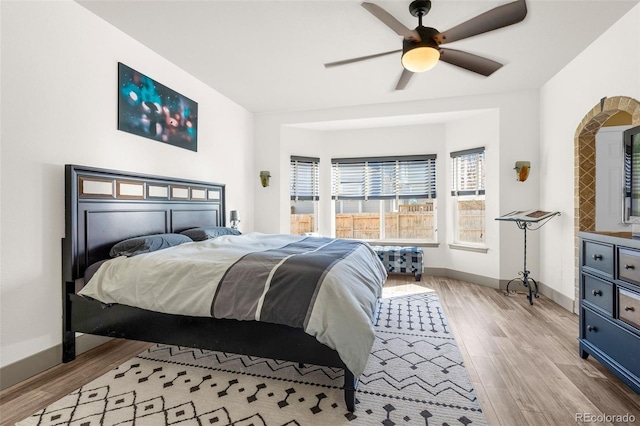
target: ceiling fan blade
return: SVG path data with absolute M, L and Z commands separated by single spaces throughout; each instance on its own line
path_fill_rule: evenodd
M 503 66 L 503 65 L 493 60 L 462 51 L 452 49 L 440 48 L 441 53 L 440 60 L 444 62 L 464 68 L 468 70 L 485 76 L 489 76 Z
M 372 3 L 364 2 L 360 4 L 372 14 L 399 35 L 400 35 L 407 39 L 412 39 L 417 41 L 421 41 L 419 34 L 414 30 L 408 28 L 385 10 L 379 6 Z
M 523 20 L 527 13 L 527 8 L 525 0 L 518 0 L 492 9 L 467 21 L 437 35 L 434 38 L 438 44 L 448 43 L 466 38 L 511 25 L 519 22 Z
M 405 69 L 403 69 L 402 73 L 396 86 L 395 90 L 404 90 L 414 73 Z
M 329 63 L 324 64 L 325 68 L 329 68 L 361 61 L 375 58 L 395 53 L 401 52 L 403 49 L 399 49 L 380 53 L 366 56 L 348 59 Z

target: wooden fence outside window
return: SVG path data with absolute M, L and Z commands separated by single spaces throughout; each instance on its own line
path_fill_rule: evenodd
M 485 200 L 459 200 L 457 203 L 458 213 L 457 236 L 457 242 L 484 243 L 485 222 Z
M 421 204 L 401 205 L 398 212 L 388 212 L 384 214 L 385 230 L 385 239 L 394 239 L 435 240 L 435 229 L 433 204 L 428 204 Z M 338 213 L 336 217 L 336 237 L 352 239 L 380 239 L 380 213 Z M 315 227 L 313 214 L 291 214 L 291 233 L 297 235 L 307 232 L 314 232 Z

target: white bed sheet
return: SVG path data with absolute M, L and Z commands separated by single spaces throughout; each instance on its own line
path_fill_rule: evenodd
M 79 293 L 105 303 L 117 303 L 170 314 L 210 317 L 212 303 L 218 284 L 230 265 L 249 253 L 282 247 L 305 238 L 299 236 L 250 233 L 239 236 L 223 236 L 201 242 L 187 243 L 174 247 L 128 258 L 121 257 L 110 260 L 103 264 Z M 387 271 L 368 245 L 361 245 L 342 262 L 338 263 L 326 274 L 318 292 L 305 331 L 322 343 L 337 351 L 345 364 L 354 375 L 359 376 L 364 370 L 374 339 L 374 334 L 371 315 L 375 309 Z M 265 291 L 269 288 L 265 282 Z

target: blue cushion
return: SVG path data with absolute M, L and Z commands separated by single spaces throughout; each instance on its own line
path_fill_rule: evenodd
M 193 240 L 186 235 L 170 233 L 172 234 L 158 234 L 136 237 L 124 240 L 114 245 L 111 249 L 109 253 L 111 257 L 126 256 L 128 257 L 163 249 L 188 242 L 193 242 Z
M 194 228 L 183 231 L 181 234 L 186 235 L 194 241 L 202 241 L 224 235 L 241 235 L 241 232 L 236 229 L 225 227 L 208 227 L 204 228 Z

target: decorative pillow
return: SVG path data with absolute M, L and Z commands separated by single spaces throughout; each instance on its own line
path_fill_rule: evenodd
M 92 277 L 97 271 L 102 264 L 109 260 L 110 259 L 105 259 L 92 264 L 87 268 L 86 269 L 84 275 L 84 280 L 85 284 L 89 282 L 89 281 Z
M 183 231 L 181 234 L 186 235 L 194 241 L 202 241 L 224 235 L 241 235 L 241 232 L 236 229 L 225 227 L 208 227 L 204 228 L 194 228 Z
M 110 257 L 126 256 L 129 257 L 144 253 L 151 252 L 189 242 L 194 242 L 188 236 L 180 234 L 155 234 L 144 236 L 136 237 L 121 241 L 113 246 L 110 251 Z

